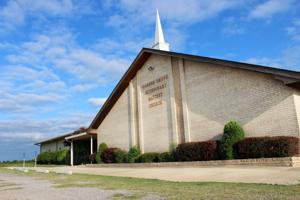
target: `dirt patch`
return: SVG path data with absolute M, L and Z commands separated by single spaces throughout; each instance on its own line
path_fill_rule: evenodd
M 37 179 L 37 178 L 22 176 L 7 174 L 0 174 L 0 195 L 1 199 L 10 200 L 56 200 L 60 199 L 69 200 L 86 200 L 91 199 L 95 200 L 112 199 L 134 199 L 145 198 L 141 197 L 134 198 L 135 196 L 131 192 L 124 190 L 108 190 L 96 188 L 81 187 L 67 188 L 55 188 L 53 183 L 49 182 L 51 181 Z M 150 199 L 147 196 L 146 199 Z M 149 197 L 153 200 L 154 198 Z

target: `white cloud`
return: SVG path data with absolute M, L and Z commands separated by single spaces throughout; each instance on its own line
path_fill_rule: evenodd
M 224 25 L 222 29 L 222 33 L 226 36 L 234 36 L 242 34 L 245 32 L 245 28 L 240 25 L 238 20 L 237 19 L 233 17 L 230 17 L 223 20 Z
M 258 5 L 250 12 L 249 17 L 254 19 L 265 18 L 271 18 L 273 15 L 284 12 L 290 9 L 292 6 L 296 1 L 294 0 L 283 0 L 285 1 L 279 0 L 267 0 L 269 1 L 265 1 L 265 2 Z
M 107 25 L 112 27 L 120 33 L 120 36 L 123 40 L 122 44 L 129 40 L 139 41 L 139 36 L 143 35 L 147 31 L 152 30 L 154 35 L 153 26 L 148 26 L 154 24 L 155 20 L 155 13 L 157 8 L 159 10 L 164 29 L 166 33 L 166 39 L 171 45 L 171 50 L 183 50 L 185 47 L 185 43 L 189 35 L 186 31 L 186 27 L 192 24 L 196 23 L 215 17 L 221 13 L 231 9 L 235 8 L 243 2 L 239 0 L 234 1 L 230 0 L 181 0 L 177 1 L 169 0 L 147 0 L 143 1 L 135 0 L 122 0 L 108 3 L 105 5 L 110 9 L 118 10 L 107 21 Z M 147 47 L 151 47 L 153 39 L 147 42 Z
M 260 57 L 246 59 L 244 62 L 262 65 L 287 69 L 296 71 L 300 71 L 300 46 L 293 46 L 284 50 L 281 54 L 281 55 L 275 58 L 269 57 L 264 57 L 258 58 Z
M 48 104 L 59 103 L 64 100 L 66 96 L 65 91 L 66 86 L 64 82 L 52 71 L 48 69 L 42 69 L 38 70 L 18 65 L 17 66 L 11 65 L 6 66 L 1 66 L 0 77 L 0 90 L 1 94 L 0 99 L 0 109 L 2 112 L 5 111 L 11 114 L 15 112 L 26 112 L 34 110 L 41 106 L 44 106 Z
M 297 19 L 293 21 L 292 25 L 286 28 L 286 31 L 289 36 L 291 36 L 292 39 L 298 41 L 300 41 L 300 19 Z
M 67 16 L 74 13 L 78 16 L 82 13 L 86 13 L 91 11 L 90 3 L 84 1 L 76 2 L 76 3 L 71 0 L 44 0 L 40 1 L 32 0 L 9 0 L 2 7 L 0 6 L 0 32 L 12 30 L 17 26 L 21 25 L 25 23 L 27 18 L 32 16 L 36 17 L 40 17 L 41 15 L 60 16 Z
M 123 56 L 128 54 L 132 54 L 136 55 L 136 53 L 140 51 L 143 47 L 148 47 L 152 46 L 153 38 L 145 38 L 147 39 L 141 38 L 135 38 L 135 42 L 134 40 L 130 40 L 124 39 L 124 41 L 121 40 L 123 39 L 117 38 L 119 39 L 104 38 L 100 38 L 93 47 L 96 51 L 104 53 L 109 56 L 110 55 L 116 55 Z
M 6 57 L 8 61 L 15 65 L 27 65 L 33 68 L 54 68 L 58 70 L 62 70 L 67 73 L 86 83 L 94 83 L 103 84 L 109 82 L 114 79 L 119 77 L 125 71 L 129 65 L 129 62 L 125 59 L 111 55 L 107 57 L 92 49 L 88 48 L 84 48 L 77 44 L 75 38 L 70 32 L 64 30 L 61 32 L 57 32 L 46 34 L 39 34 L 34 37 L 32 41 L 23 43 L 17 52 L 18 53 L 11 54 Z
M 20 117 L 16 119 L 12 119 L 0 120 L 0 134 L 1 140 L 17 140 L 22 139 L 20 140 L 30 139 L 33 143 L 41 140 L 58 135 L 68 133 L 78 129 L 80 127 L 87 127 L 92 119 L 93 115 L 85 113 L 84 114 L 75 112 L 71 114 L 66 114 L 60 117 L 56 117 L 48 119 L 40 119 L 24 118 Z
M 108 98 L 90 98 L 89 100 L 88 98 L 88 103 L 92 105 L 93 106 L 94 106 L 98 107 L 103 105 L 107 99 Z
M 275 67 L 282 67 L 282 61 L 280 59 L 276 59 L 267 57 L 259 57 L 255 58 L 249 58 L 244 61 L 244 62 L 248 63 L 261 65 Z
M 72 86 L 71 89 L 72 91 L 79 92 L 85 92 L 94 88 L 97 87 L 97 84 L 76 84 Z
M 154 18 L 156 9 L 158 9 L 162 17 L 167 19 L 169 21 L 180 23 L 192 23 L 201 21 L 215 16 L 224 11 L 228 9 L 233 8 L 242 2 L 239 0 L 234 1 L 228 0 L 178 0 L 180 1 L 166 0 L 162 1 L 158 0 L 147 0 L 143 1 L 135 0 L 121 0 L 115 5 L 119 5 L 119 7 L 123 13 L 120 15 L 116 15 L 112 16 L 109 22 L 111 25 L 115 25 L 113 23 L 117 22 L 116 26 L 120 26 L 124 21 L 124 24 L 129 17 L 132 20 L 127 22 L 135 23 L 135 22 L 140 20 L 154 22 Z M 123 15 L 126 13 L 128 15 Z
M 290 69 L 300 71 L 300 45 L 298 45 L 290 47 L 283 51 L 283 58 L 285 63 Z
M 17 112 L 27 112 L 32 111 L 46 104 L 57 103 L 58 103 L 63 100 L 63 96 L 56 94 L 50 94 L 52 93 L 44 94 L 24 93 L 13 94 L 9 93 L 5 93 L 4 95 L 3 93 L 0 99 L 0 111 L 5 112 L 5 111 L 10 113 L 11 114 Z

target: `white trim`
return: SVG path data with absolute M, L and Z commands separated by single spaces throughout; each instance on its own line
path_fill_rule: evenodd
M 70 154 L 71 158 L 70 157 L 71 162 L 72 163 L 70 163 L 72 167 L 73 165 L 73 141 L 71 141 L 71 150 Z
M 91 136 L 90 139 L 90 152 L 92 156 L 93 153 L 93 136 Z
M 83 136 L 88 135 L 88 133 L 87 132 L 83 132 L 83 133 L 78 134 L 66 137 L 65 139 L 68 140 L 72 139 Z

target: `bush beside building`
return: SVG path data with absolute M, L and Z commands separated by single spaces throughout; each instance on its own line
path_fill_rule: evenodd
M 177 147 L 173 148 L 168 152 L 159 153 L 157 152 L 148 152 L 141 155 L 138 147 L 133 147 L 127 152 L 118 148 L 107 148 L 107 144 L 100 144 L 104 147 L 100 154 L 102 162 L 107 163 L 130 163 L 134 162 L 139 163 L 162 162 L 185 161 L 207 161 L 211 160 L 234 159 L 262 158 L 277 157 L 290 157 L 298 154 L 299 150 L 299 138 L 290 136 L 266 137 L 260 137 L 244 138 L 245 134 L 244 131 L 238 122 L 234 121 L 229 121 L 224 127 L 224 133 L 222 139 L 219 141 L 212 140 L 197 142 L 191 142 L 179 144 Z

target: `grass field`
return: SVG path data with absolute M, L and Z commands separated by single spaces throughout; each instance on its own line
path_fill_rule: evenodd
M 11 162 L 0 162 L 0 167 L 11 167 L 9 166 L 21 167 L 23 166 L 23 162 L 21 161 L 13 161 Z M 34 162 L 32 161 L 26 161 L 25 164 L 26 167 L 34 167 Z
M 23 162 L 21 161 L 15 161 L 13 162 L 0 162 L 0 167 L 21 167 L 23 166 Z M 34 167 L 35 164 L 34 161 L 26 161 L 25 163 L 25 167 Z M 49 167 L 62 166 L 64 165 L 52 165 L 48 164 L 50 165 L 36 165 L 39 167 Z
M 116 177 L 93 175 L 76 174 L 70 175 L 60 175 L 52 173 L 46 174 L 31 172 L 24 174 L 25 173 L 0 168 L 0 173 L 12 173 L 20 175 L 32 176 L 52 181 L 56 187 L 62 188 L 67 187 L 96 187 L 108 189 L 125 189 L 133 192 L 133 195 L 125 197 L 116 195 L 114 199 L 138 199 L 147 194 L 152 194 L 167 198 L 168 199 L 196 199 L 215 200 L 219 199 L 242 200 L 252 200 L 256 199 L 265 200 L 275 199 L 282 200 L 293 200 L 300 199 L 300 185 L 292 185 L 288 186 L 280 185 L 255 184 L 235 183 L 197 182 L 199 183 L 181 182 L 174 182 L 158 180 L 144 179 L 132 178 Z

